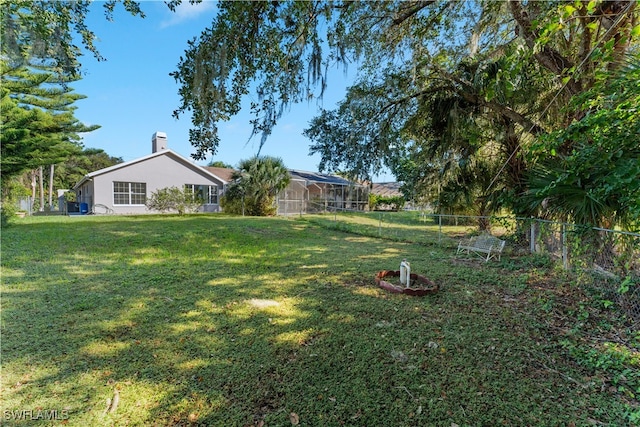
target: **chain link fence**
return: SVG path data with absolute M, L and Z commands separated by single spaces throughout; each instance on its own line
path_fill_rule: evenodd
M 325 226 L 363 235 L 401 241 L 439 246 L 454 251 L 461 239 L 482 233 L 481 229 L 507 241 L 507 246 L 503 255 L 503 262 L 508 262 L 509 258 L 527 255 L 531 253 L 545 254 L 554 260 L 563 268 L 576 274 L 579 283 L 618 305 L 634 323 L 636 327 L 640 326 L 640 233 L 587 227 L 533 218 L 519 218 L 511 216 L 471 216 L 434 214 L 423 211 L 381 212 L 368 212 L 339 209 L 324 210 L 322 206 L 317 206 L 317 214 L 305 214 L 305 218 Z
M 618 230 L 603 229 L 534 219 L 523 221 L 530 230 L 530 238 L 531 252 L 540 253 L 547 253 L 562 263 L 563 268 L 575 272 L 581 285 L 601 295 L 607 300 L 614 301 L 633 320 L 636 325 L 640 325 L 640 234 Z

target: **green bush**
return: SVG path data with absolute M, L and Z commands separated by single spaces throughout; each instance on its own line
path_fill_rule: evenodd
M 243 196 L 240 187 L 236 185 L 231 185 L 220 201 L 220 205 L 224 213 L 253 216 L 274 216 L 277 212 L 277 207 L 275 204 L 275 198 L 272 196 L 264 197 L 260 198 Z
M 387 210 L 400 211 L 404 206 L 406 202 L 403 196 L 383 196 L 369 193 L 369 204 L 370 210 Z
M 182 190 L 177 187 L 170 187 L 160 189 L 152 193 L 150 199 L 149 197 L 146 203 L 147 209 L 163 212 L 177 211 L 181 215 L 188 212 L 194 212 L 203 204 L 203 200 L 195 196 L 191 191 L 184 189 Z

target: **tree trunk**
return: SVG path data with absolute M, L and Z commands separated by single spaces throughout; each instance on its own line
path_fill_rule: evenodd
M 50 210 L 53 206 L 53 189 L 54 169 L 54 164 L 50 164 L 49 189 L 49 193 L 48 198 Z
M 44 194 L 43 173 L 43 168 L 41 165 L 38 169 L 39 186 L 40 198 L 40 203 L 39 210 L 40 212 L 44 211 Z
M 36 198 L 37 175 L 37 174 L 36 170 L 32 170 L 31 173 L 31 177 L 32 197 L 32 204 L 35 202 Z

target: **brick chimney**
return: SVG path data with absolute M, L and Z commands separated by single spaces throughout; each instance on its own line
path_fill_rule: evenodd
M 166 133 L 157 131 L 159 132 L 155 132 L 152 136 L 152 153 L 156 153 L 158 151 L 167 149 L 167 137 Z

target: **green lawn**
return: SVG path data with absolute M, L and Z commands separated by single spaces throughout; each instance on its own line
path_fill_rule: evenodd
M 499 263 L 454 260 L 452 248 L 377 239 L 329 229 L 303 219 L 245 218 L 210 215 L 187 216 L 93 217 L 55 217 L 25 218 L 2 230 L 2 415 L 4 425 L 32 423 L 13 419 L 27 411 L 57 414 L 68 425 L 358 426 L 547 425 L 628 425 L 638 414 L 636 406 L 637 345 L 618 358 L 610 345 L 607 358 L 596 352 L 594 362 L 583 349 L 602 349 L 584 344 L 583 324 L 596 321 L 603 334 L 624 333 L 606 325 L 607 310 L 581 306 L 583 297 L 541 258 L 508 258 Z M 439 294 L 420 298 L 390 294 L 375 286 L 374 274 L 381 269 L 397 269 L 402 258 L 412 261 L 412 270 L 442 285 Z M 627 375 L 614 376 L 609 366 L 597 366 L 598 360 L 614 360 Z M 578 325 L 577 317 L 588 317 Z

